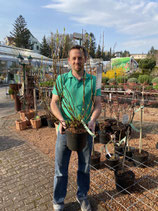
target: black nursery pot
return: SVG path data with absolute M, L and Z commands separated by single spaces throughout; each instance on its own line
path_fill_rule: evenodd
M 124 152 L 124 145 L 119 145 L 121 146 L 115 145 L 115 150 L 116 154 L 120 155 L 118 156 L 123 156 Z
M 67 146 L 70 150 L 75 151 L 82 151 L 85 146 L 86 146 L 87 138 L 87 133 L 75 134 L 77 133 L 71 133 L 71 132 L 66 130 L 67 140 Z
M 47 123 L 49 128 L 54 128 L 55 126 L 53 121 L 51 120 L 53 119 L 47 119 Z
M 92 154 L 91 156 L 91 158 L 90 162 L 91 166 L 92 166 L 97 169 L 100 167 L 100 161 L 101 153 L 97 151 L 95 151 L 93 156 Z
M 119 191 L 123 191 L 120 193 L 127 193 L 125 189 L 124 191 L 124 189 L 128 188 L 128 191 L 131 187 L 129 186 L 132 186 L 134 183 L 135 179 L 135 175 L 131 170 L 127 170 L 123 171 L 124 170 L 117 170 L 119 171 L 115 171 L 115 177 L 116 189 Z
M 40 115 L 41 121 L 41 125 L 44 126 L 48 126 L 47 118 L 46 115 L 42 115 L 41 117 Z
M 132 155 L 135 149 L 134 147 L 128 147 L 130 148 L 126 147 L 126 154 L 125 159 L 129 161 L 132 161 Z
M 147 163 L 149 153 L 147 151 L 141 150 L 141 153 L 139 153 L 139 149 L 138 149 L 134 150 L 134 151 L 132 155 L 132 158 L 134 162 L 135 165 L 141 167 L 146 167 L 142 164 L 146 164 L 146 161 Z
M 109 169 L 117 170 L 115 169 L 119 168 L 119 155 L 118 157 L 117 153 L 115 158 L 113 158 L 113 154 L 109 154 L 112 156 L 110 157 L 107 153 L 106 158 L 106 162 L 109 167 L 112 167 Z
M 111 138 L 109 134 L 102 131 L 100 131 L 99 134 L 99 142 L 102 144 L 107 144 L 109 142 Z

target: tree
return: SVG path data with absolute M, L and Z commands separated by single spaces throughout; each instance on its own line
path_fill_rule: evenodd
M 94 58 L 95 57 L 95 53 L 96 47 L 95 38 L 93 33 L 87 34 L 89 33 L 85 33 L 86 39 L 83 43 L 83 45 L 89 54 L 90 57 Z
M 90 52 L 89 53 L 92 58 L 96 57 L 95 56 L 95 52 L 96 48 L 95 38 L 93 33 L 90 33 Z
M 152 46 L 149 52 L 148 51 L 148 56 L 154 56 L 155 54 L 155 50 L 153 46 Z
M 156 60 L 153 58 L 144 58 L 146 59 L 141 59 L 139 62 L 139 66 L 142 70 L 142 72 L 143 74 L 148 73 L 148 74 L 151 73 L 152 69 L 154 68 L 156 64 Z
M 29 49 L 30 49 L 32 45 L 31 45 L 29 40 L 30 38 L 30 34 L 31 34 L 29 30 L 28 30 L 26 26 L 27 26 L 27 22 L 26 24 L 25 20 L 21 14 L 16 20 L 14 24 L 13 25 L 14 27 L 12 32 L 10 32 L 11 36 L 14 38 L 15 46 L 18 47 Z
M 41 54 L 47 57 L 50 57 L 51 59 L 51 48 L 50 48 L 45 36 L 44 36 L 42 40 L 42 42 L 40 52 Z
M 122 57 L 129 57 L 130 56 L 130 52 L 125 50 L 123 50 L 125 51 L 120 53 L 122 53 Z
M 96 54 L 96 58 L 101 58 L 101 48 L 99 44 L 97 50 Z

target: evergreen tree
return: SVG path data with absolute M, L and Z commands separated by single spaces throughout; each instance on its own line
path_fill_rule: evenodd
M 155 52 L 155 50 L 153 46 L 152 46 L 149 52 L 148 51 L 148 56 L 154 56 Z
M 156 60 L 153 58 L 144 58 L 146 59 L 141 59 L 139 62 L 139 66 L 142 70 L 142 74 L 149 73 L 147 74 L 151 73 L 152 69 L 154 68 L 156 64 Z
M 47 57 L 51 57 L 51 50 L 45 36 L 44 36 L 42 40 L 42 42 L 40 52 L 41 54 Z
M 95 53 L 96 47 L 95 38 L 93 33 L 89 33 L 91 34 L 86 33 L 86 35 L 85 33 L 86 39 L 83 43 L 83 45 L 88 53 L 89 53 L 90 57 L 94 58 L 95 57 Z
M 31 48 L 31 45 L 29 40 L 30 38 L 30 32 L 27 28 L 27 22 L 26 24 L 25 20 L 21 14 L 16 20 L 14 24 L 13 23 L 13 27 L 14 27 L 12 32 L 10 32 L 11 36 L 14 38 L 15 46 L 18 47 L 29 49 Z
M 90 40 L 91 38 L 90 43 L 90 55 L 93 59 L 95 57 L 95 53 L 96 47 L 95 38 L 93 33 L 90 33 Z
M 99 44 L 97 50 L 96 54 L 96 58 L 101 58 L 101 48 Z

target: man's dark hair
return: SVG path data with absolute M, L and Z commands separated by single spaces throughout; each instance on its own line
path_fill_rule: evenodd
M 81 50 L 84 54 L 85 59 L 87 57 L 87 53 L 84 47 L 80 45 L 75 45 L 71 47 L 69 51 L 69 54 L 71 50 L 76 49 Z

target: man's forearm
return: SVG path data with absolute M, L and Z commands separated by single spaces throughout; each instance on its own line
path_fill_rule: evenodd
M 101 106 L 96 107 L 93 111 L 93 112 L 91 116 L 91 120 L 96 121 L 99 116 L 100 116 L 101 112 Z
M 64 119 L 61 113 L 57 103 L 53 102 L 52 104 L 51 102 L 51 111 L 56 118 L 60 121 L 63 121 Z

